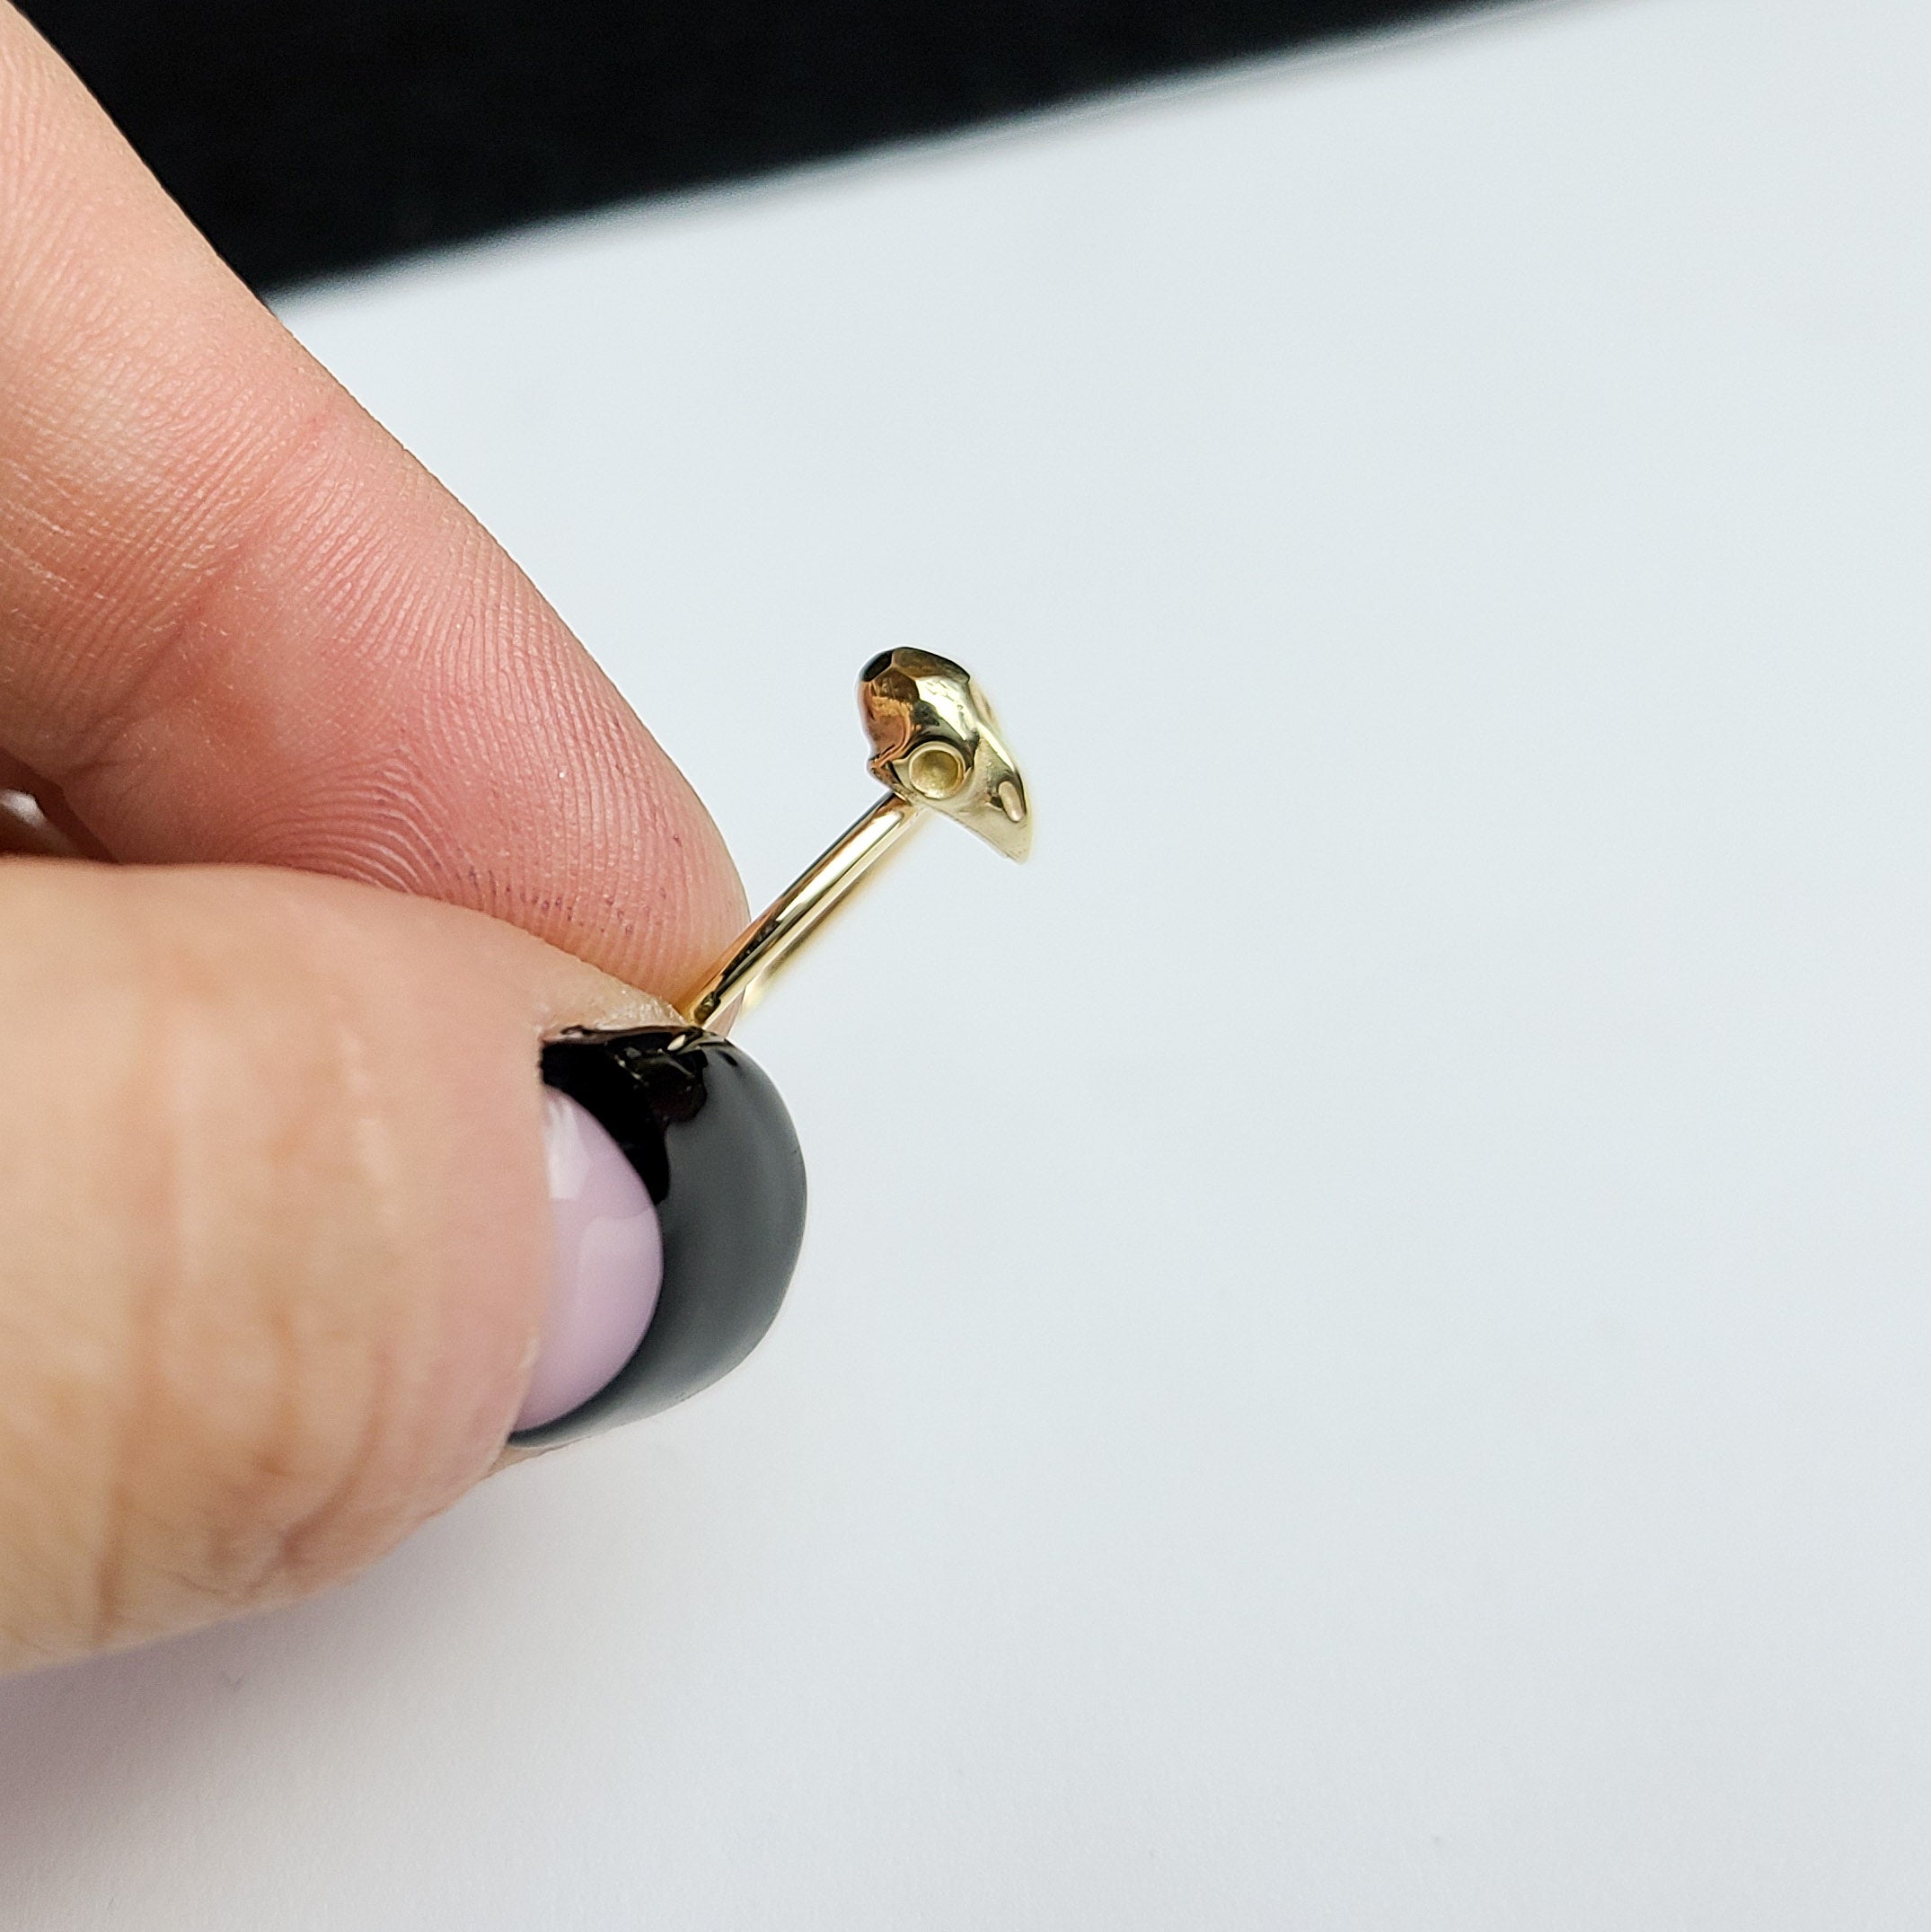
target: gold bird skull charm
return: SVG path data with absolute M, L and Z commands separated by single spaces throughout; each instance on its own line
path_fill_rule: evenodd
M 1025 781 L 1003 741 L 985 696 L 963 666 L 933 653 L 902 648 L 876 657 L 862 672 L 858 697 L 872 754 L 868 769 L 886 789 L 884 795 L 768 907 L 711 967 L 674 1003 L 694 1025 L 724 1029 L 736 1013 L 749 1007 L 800 946 L 931 813 L 951 818 L 1010 859 L 1022 862 L 1031 851 L 1032 824 Z
M 882 655 L 865 666 L 860 686 L 860 709 L 874 752 L 869 766 L 874 776 L 901 798 L 953 818 L 1007 857 L 1022 862 L 1030 852 L 1032 824 L 1022 777 L 1001 737 L 989 703 L 971 676 L 957 663 L 920 649 L 901 648 Z

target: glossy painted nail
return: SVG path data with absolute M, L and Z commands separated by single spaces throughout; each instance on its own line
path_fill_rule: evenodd
M 554 1396 L 525 1403 L 512 1445 L 543 1448 L 667 1407 L 719 1378 L 751 1351 L 775 1317 L 793 1270 L 804 1227 L 805 1186 L 802 1161 L 789 1117 L 770 1081 L 737 1045 L 693 1028 L 570 1035 L 544 1047 L 542 1068 L 552 1118 L 561 1100 L 585 1116 L 568 1158 L 586 1163 L 584 1207 L 572 1206 L 576 1261 L 563 1262 L 567 1214 L 559 1211 L 560 1277 L 589 1282 L 560 1351 Z M 639 1201 L 652 1210 L 662 1267 L 655 1298 L 622 1360 L 611 1362 L 640 1302 L 634 1264 L 643 1250 Z M 606 1140 L 638 1183 L 637 1195 L 624 1192 L 600 1158 Z M 633 1290 L 618 1290 L 600 1243 L 622 1246 Z M 581 1232 L 612 1222 L 625 1232 Z M 548 1370 L 548 1326 L 537 1376 Z M 567 1407 L 550 1407 L 564 1393 L 577 1396 Z M 578 1394 L 593 1373 L 603 1381 Z
M 515 1427 L 520 1432 L 541 1427 L 578 1408 L 606 1386 L 637 1351 L 657 1306 L 662 1274 L 662 1246 L 657 1213 L 644 1184 L 608 1132 L 578 1102 L 551 1088 L 543 1095 L 546 1153 L 553 1227 L 553 1258 L 549 1299 L 536 1359 Z

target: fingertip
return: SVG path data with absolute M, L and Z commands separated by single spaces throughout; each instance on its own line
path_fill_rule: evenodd
M 639 986 L 671 991 L 695 975 L 736 931 L 744 898 L 717 830 L 681 774 L 556 613 L 477 522 L 347 393 L 216 260 L 55 57 L 11 9 L 0 5 L 0 457 L 8 515 L 0 550 L 0 758 L 17 760 L 62 792 L 78 829 L 123 862 L 264 864 L 327 873 L 493 913 Z
M 494 1465 L 526 1398 L 554 1269 L 555 1224 L 545 1174 L 540 1043 L 560 1024 L 651 1018 L 659 1008 L 507 925 L 444 906 L 288 872 L 132 869 L 10 860 L 0 865 L 0 924 L 34 931 L 35 948 L 0 951 L 0 1089 L 33 1128 L 0 1170 L 0 1667 L 116 1647 L 312 1592 L 355 1574 L 465 1492 Z

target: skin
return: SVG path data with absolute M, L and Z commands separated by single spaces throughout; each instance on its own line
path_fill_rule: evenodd
M 745 914 L 736 876 L 702 806 L 554 613 L 466 513 L 332 382 L 217 261 L 45 44 L 0 3 L 0 786 L 32 793 L 57 831 L 1 825 L 0 1084 L 11 1132 L 0 1174 L 0 1668 L 17 1668 L 154 1637 L 322 1587 L 355 1573 L 490 1469 L 517 1407 L 541 1313 L 549 1239 L 535 1061 L 542 1037 L 569 1024 L 645 1024 L 720 950 Z

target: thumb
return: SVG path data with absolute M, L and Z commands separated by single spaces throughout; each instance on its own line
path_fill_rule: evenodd
M 0 934 L 32 936 L 0 946 L 0 1082 L 13 1129 L 0 1186 L 0 1669 L 128 1644 L 304 1593 L 354 1573 L 489 1471 L 520 1421 L 547 1422 L 624 1365 L 650 1317 L 661 1248 L 649 1195 L 591 1114 L 539 1084 L 540 1044 L 566 1028 L 675 1025 L 665 1008 L 513 928 L 458 909 L 313 876 L 242 869 L 146 870 L 15 859 L 0 863 Z M 559 1242 L 579 1208 L 595 1222 L 574 1254 L 601 1267 L 604 1308 L 585 1316 L 557 1293 Z M 555 1211 L 544 1122 L 562 1107 L 571 1150 L 563 1183 L 587 1199 Z

